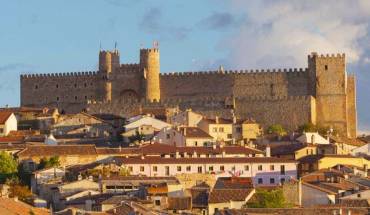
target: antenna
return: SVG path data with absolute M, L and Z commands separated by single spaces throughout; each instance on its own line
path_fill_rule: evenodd
M 115 48 L 113 49 L 117 50 L 117 40 L 115 43 Z
M 102 51 L 102 45 L 101 40 L 99 46 L 100 51 Z

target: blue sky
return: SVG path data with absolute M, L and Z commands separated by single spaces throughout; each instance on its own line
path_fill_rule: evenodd
M 141 46 L 148 47 L 152 45 L 153 40 L 158 40 L 161 51 L 161 72 L 203 70 L 214 69 L 221 65 L 228 69 L 282 68 L 289 67 L 307 67 L 307 54 L 313 51 L 321 53 L 346 53 L 347 61 L 347 70 L 357 75 L 358 110 L 359 126 L 362 131 L 370 131 L 370 72 L 370 45 L 369 41 L 370 1 L 366 0 L 341 1 L 333 0 L 323 1 L 275 0 L 244 1 L 240 0 L 154 0 L 84 0 L 74 1 L 70 0 L 58 1 L 37 0 L 33 1 L 22 0 L 0 1 L 0 107 L 8 104 L 14 106 L 19 105 L 19 73 L 40 73 L 97 70 L 99 43 L 105 49 L 112 49 L 116 41 L 121 54 L 121 63 L 130 63 L 138 61 L 139 50 Z

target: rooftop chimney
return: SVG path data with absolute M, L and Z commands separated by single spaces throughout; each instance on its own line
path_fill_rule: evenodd
M 233 124 L 236 124 L 237 120 L 236 116 L 234 115 L 232 119 L 233 119 Z
M 271 149 L 269 143 L 266 147 L 265 152 L 265 156 L 267 157 L 271 157 Z
M 315 144 L 315 135 L 313 133 L 311 136 L 311 143 L 314 144 Z

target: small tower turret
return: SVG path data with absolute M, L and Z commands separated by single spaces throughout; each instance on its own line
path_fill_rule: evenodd
M 112 87 L 111 74 L 119 70 L 120 64 L 120 55 L 117 49 L 112 50 L 114 51 L 100 51 L 99 54 L 99 71 L 103 80 L 103 101 L 108 102 L 112 101 Z
M 159 101 L 160 99 L 160 81 L 159 77 L 160 71 L 160 60 L 159 55 L 160 57 L 159 49 L 156 45 L 152 48 L 148 49 L 141 49 L 140 52 L 140 64 L 143 69 L 144 74 L 145 92 L 145 98 L 149 101 L 155 101 L 153 100 Z
M 106 51 L 104 50 L 99 52 L 99 71 L 102 72 L 110 73 L 115 71 L 119 69 L 120 65 L 120 55 L 117 49 L 116 49 L 112 51 Z

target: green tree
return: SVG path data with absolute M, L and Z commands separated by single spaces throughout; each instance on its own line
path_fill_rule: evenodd
M 274 134 L 280 136 L 280 137 L 286 135 L 287 133 L 285 129 L 284 129 L 282 125 L 278 124 L 274 124 L 274 125 L 269 126 L 267 130 L 269 134 Z
M 130 176 L 130 170 L 128 168 L 124 167 L 122 167 L 121 169 L 120 167 L 119 174 L 121 176 Z
M 300 133 L 307 132 L 317 132 L 317 126 L 312 123 L 306 123 L 301 126 L 299 126 L 298 130 Z
M 17 170 L 17 163 L 15 159 L 9 154 L 5 152 L 0 152 L 0 183 L 4 183 L 6 179 L 11 178 L 16 176 Z
M 284 208 L 289 206 L 289 205 L 285 203 L 285 200 L 282 189 L 278 188 L 280 189 L 271 190 L 261 189 L 257 189 L 255 194 L 254 195 L 253 199 L 246 204 L 248 208 Z
M 39 166 L 38 164 L 38 169 L 43 169 L 53 167 L 59 167 L 60 165 L 59 157 L 57 156 L 53 156 L 48 159 L 46 158 L 42 158 L 40 161 Z
M 132 143 L 133 142 L 140 142 L 140 141 L 145 139 L 145 135 L 141 133 L 138 131 L 136 131 L 135 135 L 133 135 L 129 137 L 129 141 Z
M 306 123 L 301 126 L 299 126 L 298 131 L 302 133 L 305 132 L 317 132 L 322 136 L 327 136 L 329 131 L 333 131 L 329 134 L 336 136 L 335 135 L 339 134 L 337 133 L 337 129 L 331 129 L 329 126 L 315 125 L 311 123 Z

